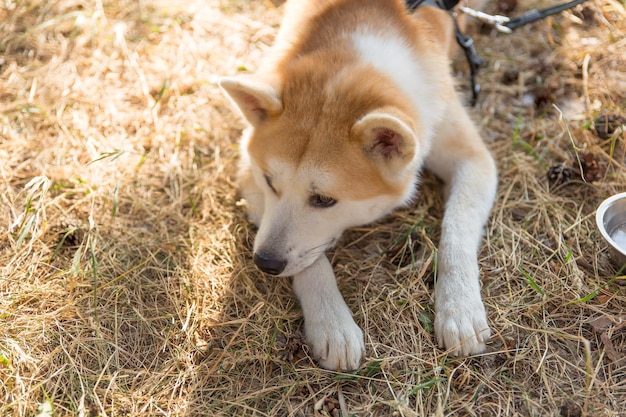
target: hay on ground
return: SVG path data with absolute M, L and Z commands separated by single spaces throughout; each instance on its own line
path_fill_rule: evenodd
M 301 337 L 302 318 L 288 280 L 263 276 L 251 263 L 250 247 L 255 233 L 239 206 L 235 188 L 237 140 L 244 126 L 215 85 L 218 76 L 254 70 L 275 36 L 282 10 L 269 3 L 238 0 L 200 0 L 193 2 L 36 0 L 28 2 L 5 1 L 0 6 L 0 413 L 4 416 L 302 416 L 371 415 L 390 416 L 623 416 L 626 409 L 626 298 L 623 275 L 612 263 L 594 224 L 594 210 L 605 197 L 626 189 L 624 127 L 606 130 L 607 115 L 626 118 L 626 10 L 618 0 L 597 0 L 505 36 L 485 27 L 475 29 L 476 46 L 488 63 L 479 76 L 483 91 L 473 114 L 498 162 L 501 186 L 480 254 L 484 298 L 494 335 L 484 356 L 453 359 L 436 347 L 433 332 L 432 282 L 442 207 L 437 180 L 426 175 L 418 201 L 375 224 L 352 229 L 330 254 L 343 295 L 366 334 L 367 356 L 359 373 L 347 375 L 321 370 L 309 358 Z M 454 64 L 461 90 L 468 91 L 462 57 Z M 520 3 L 513 14 L 521 14 L 541 2 Z M 497 13 L 495 1 L 487 9 Z

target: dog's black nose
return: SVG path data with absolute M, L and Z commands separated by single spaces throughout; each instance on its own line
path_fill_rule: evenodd
M 279 259 L 275 259 L 269 258 L 259 254 L 255 253 L 253 258 L 254 262 L 259 269 L 264 272 L 273 275 L 277 275 L 281 273 L 285 268 L 287 264 L 287 261 Z

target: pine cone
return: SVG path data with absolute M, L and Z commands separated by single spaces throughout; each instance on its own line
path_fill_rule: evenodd
M 549 169 L 547 173 L 547 177 L 550 187 L 555 187 L 567 183 L 572 179 L 573 173 L 571 168 L 564 163 L 558 163 L 552 165 Z
M 604 114 L 597 118 L 594 122 L 594 126 L 597 136 L 604 140 L 610 138 L 618 129 L 623 128 L 623 125 L 626 124 L 626 119 L 619 115 L 613 114 Z
M 586 182 L 593 182 L 598 181 L 604 178 L 606 174 L 607 168 L 607 164 L 596 155 L 592 153 L 586 153 L 580 155 L 580 161 L 582 169 L 582 175 Z

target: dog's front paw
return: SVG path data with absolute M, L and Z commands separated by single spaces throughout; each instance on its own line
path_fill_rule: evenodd
M 470 300 L 466 298 L 455 300 L 447 300 L 437 304 L 436 309 L 435 324 L 435 331 L 439 347 L 449 350 L 451 354 L 455 356 L 464 355 L 471 355 L 481 353 L 485 350 L 485 344 L 488 340 L 491 334 L 487 321 L 486 313 L 481 300 Z
M 354 321 L 349 313 L 348 316 L 336 321 L 322 321 L 312 320 L 308 323 L 305 319 L 305 333 L 307 341 L 311 348 L 313 356 L 321 367 L 331 370 L 349 371 L 358 369 L 362 357 L 365 350 L 363 332 Z

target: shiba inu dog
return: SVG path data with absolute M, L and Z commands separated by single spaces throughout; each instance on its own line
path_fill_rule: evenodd
M 491 333 L 481 297 L 477 253 L 496 192 L 497 177 L 494 161 L 457 96 L 450 73 L 448 53 L 454 41 L 453 23 L 448 13 L 435 7 L 421 6 L 410 15 L 401 0 L 290 0 L 286 6 L 285 17 L 272 52 L 256 74 L 221 79 L 220 84 L 250 124 L 241 142 L 240 192 L 247 202 L 248 218 L 258 226 L 253 258 L 259 269 L 271 275 L 293 276 L 293 288 L 303 311 L 305 336 L 319 365 L 329 369 L 352 370 L 358 368 L 365 348 L 363 334 L 338 290 L 333 270 L 324 252 L 336 242 L 346 228 L 372 222 L 414 199 L 420 170 L 426 167 L 446 182 L 447 197 L 438 252 L 438 274 L 435 287 L 435 332 L 439 345 L 455 355 L 468 355 L 482 352 Z

